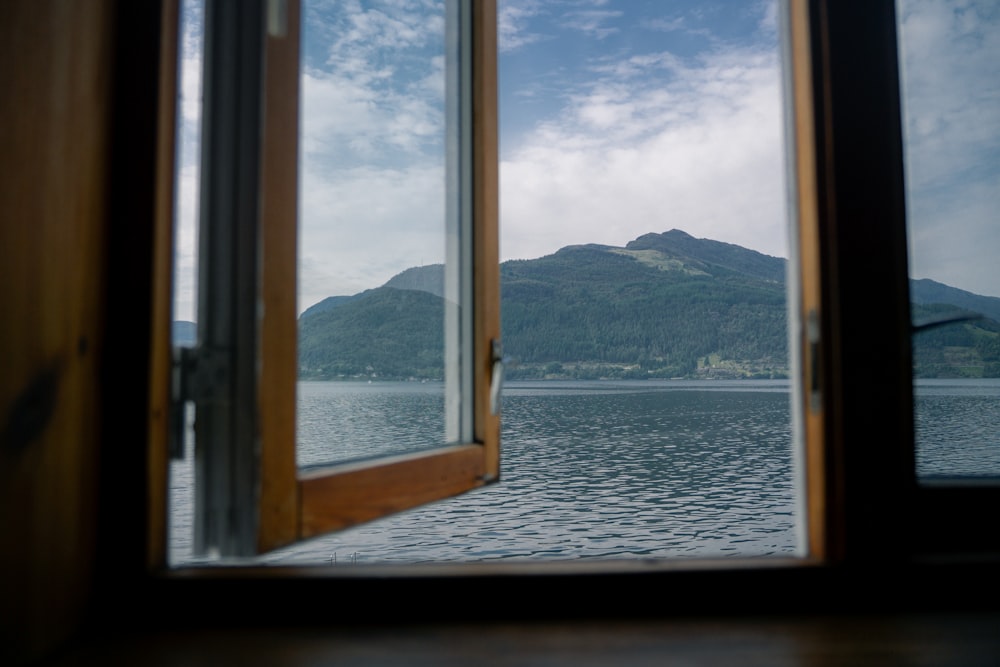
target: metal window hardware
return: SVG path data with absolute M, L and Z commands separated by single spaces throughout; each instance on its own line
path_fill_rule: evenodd
M 491 414 L 498 415 L 500 411 L 500 403 L 502 387 L 504 380 L 506 359 L 503 355 L 502 342 L 494 338 L 491 342 L 492 348 L 491 353 L 492 369 L 490 387 L 490 406 Z
M 267 0 L 267 32 L 270 37 L 281 38 L 287 36 L 288 20 L 288 11 L 287 0 Z
M 818 312 L 814 309 L 808 312 L 806 328 L 808 346 L 810 383 L 809 394 L 810 409 L 814 412 L 819 412 L 822 408 L 822 400 L 820 376 L 821 370 L 820 352 L 821 332 Z
M 171 458 L 180 460 L 185 458 L 185 425 L 188 403 L 209 404 L 227 401 L 230 393 L 231 367 L 231 355 L 225 350 L 200 345 L 195 347 L 176 347 L 174 351 L 172 371 L 173 375 L 172 387 L 171 410 L 170 454 Z

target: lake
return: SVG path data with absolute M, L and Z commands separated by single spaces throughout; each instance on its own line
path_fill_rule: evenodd
M 257 559 L 264 563 L 316 564 L 455 562 L 790 556 L 796 554 L 800 528 L 796 525 L 789 387 L 787 381 L 537 381 L 508 383 L 503 392 L 501 481 L 460 496 L 283 549 Z M 420 448 L 443 440 L 443 389 L 440 383 L 299 382 L 299 465 L 311 465 Z M 918 469 L 920 475 L 1000 473 L 1000 380 L 921 381 L 917 388 Z M 197 562 L 190 557 L 191 463 L 187 461 L 172 464 L 171 563 Z

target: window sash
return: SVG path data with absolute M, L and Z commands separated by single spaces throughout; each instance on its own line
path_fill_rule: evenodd
M 449 340 L 460 352 L 461 407 L 448 445 L 416 453 L 302 472 L 296 466 L 297 318 L 297 197 L 300 9 L 298 0 L 249 4 L 210 0 L 206 17 L 215 9 L 224 15 L 216 24 L 206 18 L 206 52 L 214 36 L 221 51 L 214 62 L 227 70 L 205 70 L 206 154 L 203 170 L 203 219 L 213 223 L 204 234 L 216 234 L 221 222 L 223 239 L 203 236 L 203 245 L 221 250 L 200 260 L 210 273 L 201 281 L 200 307 L 199 349 L 213 351 L 237 341 L 223 360 L 225 398 L 197 402 L 196 439 L 196 553 L 241 556 L 260 554 L 305 539 L 471 490 L 498 479 L 500 418 L 489 409 L 490 384 L 494 374 L 493 344 L 499 340 L 499 301 L 495 3 L 452 0 L 449 9 L 458 20 L 454 50 L 464 56 L 453 75 L 459 91 L 448 134 L 457 134 L 455 178 L 448 198 L 458 201 L 450 216 L 464 247 L 455 247 L 461 269 L 452 282 L 463 294 L 458 340 Z M 211 87 L 228 76 L 240 82 L 239 91 Z M 244 128 L 243 134 L 220 136 L 222 127 Z M 236 188 L 224 180 L 235 173 L 244 178 Z M 238 194 L 259 191 L 259 198 L 243 201 Z M 242 104 L 226 105 L 243 93 Z
M 918 484 L 915 461 L 912 361 L 903 146 L 895 0 L 786 0 L 784 10 L 798 27 L 793 32 L 794 64 L 800 87 L 796 93 L 799 170 L 799 202 L 815 197 L 815 252 L 801 248 L 802 290 L 809 290 L 810 272 L 817 278 L 818 380 L 823 417 L 809 441 L 810 537 L 823 562 L 859 562 L 875 559 L 996 552 L 1000 538 L 982 530 L 1000 502 L 1000 489 L 992 479 L 973 487 L 962 479 L 941 479 L 932 484 Z

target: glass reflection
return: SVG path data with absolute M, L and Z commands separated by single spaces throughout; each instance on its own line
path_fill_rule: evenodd
M 434 424 L 427 439 L 427 424 L 421 424 L 418 437 L 396 419 L 395 406 L 364 401 L 336 406 L 342 418 L 337 429 L 327 430 L 321 447 L 302 451 L 302 435 L 324 427 L 309 416 L 329 413 L 299 399 L 299 465 L 336 462 L 439 445 L 444 442 L 444 347 L 445 177 L 446 94 L 445 9 L 442 2 L 393 2 L 337 3 L 307 0 L 303 3 L 300 162 L 299 328 L 300 380 L 380 386 L 422 384 L 423 415 Z M 366 424 L 365 436 L 354 438 L 350 430 L 351 413 Z M 338 394 L 333 389 L 307 400 L 336 402 Z M 381 391 L 381 400 L 403 394 Z M 358 450 L 357 442 L 382 444 Z
M 1000 431 L 987 425 L 1000 421 L 1000 272 L 996 259 L 1000 254 L 1000 229 L 996 224 L 996 212 L 1000 206 L 1000 68 L 1000 6 L 990 0 L 897 0 L 911 288 L 914 325 L 914 365 L 918 476 L 996 474 Z

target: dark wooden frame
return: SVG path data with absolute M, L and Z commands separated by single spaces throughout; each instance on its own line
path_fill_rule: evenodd
M 814 136 L 813 167 L 800 160 L 800 183 L 814 182 L 817 231 L 802 256 L 821 277 L 810 296 L 822 306 L 822 444 L 810 452 L 819 560 L 761 561 L 379 568 L 213 568 L 175 572 L 163 568 L 163 486 L 164 453 L 155 446 L 165 419 L 161 384 L 166 317 L 161 296 L 170 256 L 163 253 L 169 142 L 173 99 L 160 83 L 171 70 L 171 48 L 160 41 L 176 17 L 176 1 L 118 2 L 111 0 L 13 0 L 3 6 L 0 69 L 4 91 L 17 91 L 17 103 L 0 106 L 2 196 L 0 200 L 0 355 L 0 454 L 0 551 L 2 655 L 9 664 L 31 664 L 76 637 L 183 628 L 349 626 L 472 621 L 697 616 L 716 623 L 733 614 L 944 612 L 956 623 L 964 612 L 996 609 L 1000 586 L 997 536 L 986 531 L 998 508 L 996 488 L 921 487 L 914 482 L 908 305 L 894 8 L 892 0 L 790 0 L 809 36 L 795 48 L 810 55 L 796 80 L 812 81 L 810 93 L 796 93 L 796 107 L 813 120 L 798 136 Z

